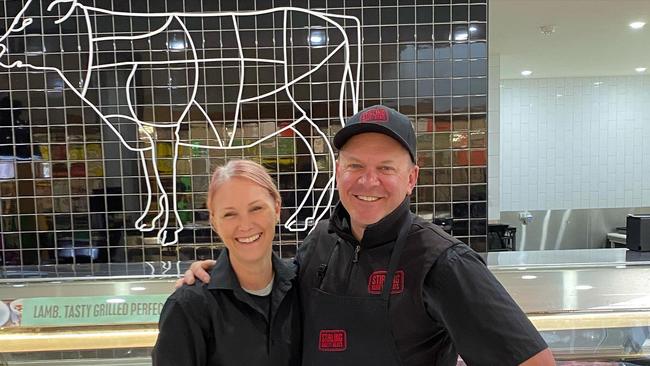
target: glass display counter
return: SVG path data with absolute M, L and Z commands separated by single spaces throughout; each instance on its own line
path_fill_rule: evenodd
M 157 336 L 157 320 L 166 297 L 173 291 L 175 279 L 185 270 L 189 263 L 158 262 L 134 264 L 95 264 L 10 268 L 0 273 L 0 335 L 0 365 L 95 365 L 151 365 L 150 353 Z M 3 309 L 8 309 L 9 316 L 2 316 Z
M 17 365 L 150 365 L 149 355 L 157 335 L 157 319 L 166 297 L 172 292 L 175 280 L 190 264 L 162 262 L 131 265 L 82 265 L 6 270 L 0 274 L 0 299 L 4 300 L 0 308 L 0 364 Z M 611 262 L 591 263 L 568 262 L 561 264 L 535 263 L 529 260 L 502 264 L 491 264 L 492 271 L 529 316 L 551 348 L 560 365 L 650 365 L 650 263 Z
M 486 259 L 488 266 L 529 317 L 541 333 L 561 365 L 650 365 L 650 270 L 649 253 L 638 253 L 619 248 L 611 249 L 510 252 L 490 253 Z

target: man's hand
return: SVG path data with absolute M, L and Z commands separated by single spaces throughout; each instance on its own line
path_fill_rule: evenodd
M 189 269 L 185 272 L 183 277 L 177 280 L 175 284 L 175 288 L 180 288 L 184 284 L 193 285 L 197 279 L 204 283 L 208 283 L 210 279 L 208 272 L 215 266 L 216 262 L 215 260 L 205 260 L 201 261 L 197 261 L 192 263 Z

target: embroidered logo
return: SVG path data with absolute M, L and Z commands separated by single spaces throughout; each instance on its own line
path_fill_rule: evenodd
M 360 116 L 360 122 L 387 122 L 389 117 L 388 113 L 385 109 L 381 108 L 373 108 L 363 112 Z
M 368 292 L 371 294 L 380 294 L 383 288 L 386 279 L 387 271 L 383 270 L 379 270 L 372 273 L 369 278 L 368 285 Z M 391 294 L 395 294 L 402 293 L 404 289 L 404 270 L 397 270 L 394 275 L 391 288 Z
M 319 350 L 325 352 L 336 352 L 345 351 L 347 347 L 347 335 L 345 330 L 321 330 L 319 338 Z

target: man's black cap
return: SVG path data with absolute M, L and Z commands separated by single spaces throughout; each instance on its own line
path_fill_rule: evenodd
M 380 105 L 376 105 L 364 109 L 349 118 L 344 128 L 338 131 L 334 137 L 334 144 L 337 149 L 341 149 L 350 138 L 358 134 L 372 132 L 381 133 L 393 138 L 405 147 L 409 153 L 411 158 L 414 163 L 416 162 L 416 139 L 413 127 L 409 119 L 404 115 L 391 108 Z

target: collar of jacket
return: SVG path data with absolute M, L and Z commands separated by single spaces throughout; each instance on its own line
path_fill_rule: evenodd
M 214 289 L 241 290 L 241 286 L 229 260 L 228 249 L 224 248 L 221 252 L 211 273 L 211 278 L 207 288 L 211 290 Z M 291 287 L 291 282 L 296 276 L 296 271 L 292 262 L 285 261 L 277 256 L 276 252 L 272 252 L 272 265 L 275 273 L 274 284 L 274 288 L 279 287 L 280 290 L 285 291 Z
M 375 247 L 382 245 L 386 243 L 396 241 L 401 225 L 406 225 L 411 214 L 410 209 L 410 196 L 407 196 L 401 204 L 393 211 L 379 221 L 366 227 L 362 240 L 359 244 L 364 248 Z M 343 239 L 351 243 L 356 243 L 358 242 L 354 237 L 351 230 L 349 213 L 339 201 L 330 220 L 328 230 L 330 232 L 334 232 Z

